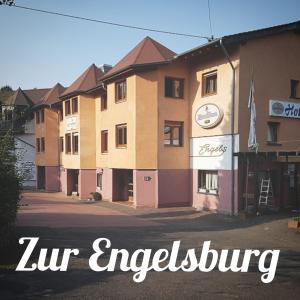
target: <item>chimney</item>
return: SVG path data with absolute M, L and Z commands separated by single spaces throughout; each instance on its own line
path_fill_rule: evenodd
M 107 64 L 104 64 L 100 66 L 99 67 L 104 74 L 110 70 L 111 68 L 112 70 L 112 66 Z

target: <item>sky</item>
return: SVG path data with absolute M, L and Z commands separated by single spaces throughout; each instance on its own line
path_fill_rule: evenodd
M 0 11 L 1 40 L 0 45 L 0 87 L 7 84 L 15 89 L 19 87 L 24 89 L 53 87 L 58 81 L 65 86 L 69 86 L 87 67 L 93 63 L 97 65 L 107 64 L 114 65 L 147 35 L 151 37 L 177 53 L 181 53 L 206 42 L 206 39 L 183 37 L 135 30 L 53 16 L 2 5 Z M 17 5 L 30 7 L 119 23 L 198 35 L 211 36 L 210 31 L 207 0 L 164 1 L 160 0 L 145 1 L 141 0 L 114 1 L 90 0 L 15 0 Z M 220 37 L 226 35 L 268 27 L 300 20 L 300 0 L 250 0 L 210 0 L 212 27 L 214 37 Z

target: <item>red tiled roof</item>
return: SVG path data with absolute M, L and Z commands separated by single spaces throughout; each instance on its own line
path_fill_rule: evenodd
M 94 64 L 93 64 L 78 78 L 65 90 L 61 96 L 64 96 L 78 92 L 86 91 L 94 87 L 99 84 L 100 81 L 102 76 L 103 76 L 103 72 Z
M 1 92 L 0 94 L 0 98 L 1 102 L 5 105 L 12 105 L 27 106 L 31 106 L 32 104 L 36 104 L 40 102 L 42 97 L 51 89 L 36 89 L 23 90 L 19 88 L 15 91 Z
M 47 94 L 41 99 L 41 104 L 45 104 L 50 105 L 59 101 L 59 96 L 67 89 L 64 87 L 59 83 L 57 83 L 53 88 L 49 90 Z
M 105 78 L 117 73 L 129 67 L 146 64 L 165 62 L 172 59 L 176 54 L 176 53 L 149 37 L 146 37 L 134 48 L 123 58 L 109 71 L 105 74 Z
M 7 98 L 5 103 L 3 104 L 10 105 L 27 106 L 29 106 L 33 104 L 32 102 L 27 95 L 23 92 L 21 88 L 19 88 L 11 94 L 11 96 Z
M 23 91 L 30 100 L 35 104 L 39 103 L 44 96 L 50 89 L 49 88 L 37 89 L 39 88 L 35 88 L 33 89 L 23 90 Z

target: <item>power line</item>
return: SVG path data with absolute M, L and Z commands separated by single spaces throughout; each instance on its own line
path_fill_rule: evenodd
M 212 26 L 211 17 L 210 0 L 207 0 L 208 6 L 208 12 L 209 22 L 210 28 L 211 40 L 212 40 L 214 39 L 213 34 Z
M 182 33 L 169 31 L 159 30 L 158 29 L 142 27 L 130 25 L 111 22 L 102 20 L 89 18 L 78 16 L 62 13 L 51 11 L 28 7 L 13 4 L 8 6 L 26 10 L 38 12 L 47 14 L 54 15 L 71 18 L 74 19 L 86 21 L 99 23 L 109 25 L 120 27 L 133 29 L 145 31 L 154 32 L 172 35 L 188 37 L 205 39 L 211 42 L 211 38 L 205 36 Z M 4 1 L 4 3 L 0 3 L 1 4 L 9 5 Z

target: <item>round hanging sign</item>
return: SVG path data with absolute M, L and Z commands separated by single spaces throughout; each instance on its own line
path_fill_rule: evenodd
M 223 117 L 223 113 L 222 111 L 217 105 L 213 104 L 206 104 L 202 106 L 196 111 L 195 118 L 197 123 L 203 128 L 211 128 L 219 124 L 221 121 Z

